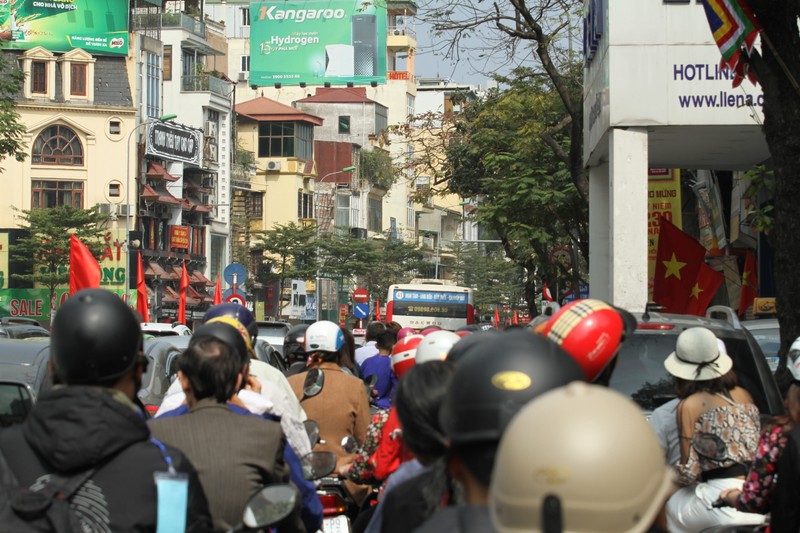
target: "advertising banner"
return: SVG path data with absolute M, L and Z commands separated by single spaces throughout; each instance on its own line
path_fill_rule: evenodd
M 9 236 L 7 232 L 0 232 L 0 289 L 6 289 L 9 285 L 8 281 L 9 279 Z
M 172 123 L 154 121 L 147 124 L 147 133 L 146 154 L 161 157 L 174 161 L 181 161 L 200 166 L 202 132 L 197 129 L 187 127 Z
M 184 226 L 172 225 L 170 228 L 170 248 L 188 250 L 190 245 L 190 227 Z
M 296 84 L 300 83 L 319 84 L 326 82 L 334 84 L 367 84 L 371 82 L 386 83 L 386 3 L 376 4 L 354 0 L 312 0 L 302 3 L 274 2 L 251 2 L 250 7 L 250 84 L 260 86 L 278 83 Z
M 659 221 L 662 216 L 677 227 L 682 228 L 680 169 L 650 169 L 648 173 L 648 283 L 650 297 L 652 298 L 653 281 L 660 229 Z
M 7 49 L 29 49 L 39 45 L 53 52 L 65 52 L 75 48 L 80 48 L 92 54 L 128 55 L 128 0 L 107 0 L 103 2 L 78 2 L 74 0 L 0 0 L 0 47 Z

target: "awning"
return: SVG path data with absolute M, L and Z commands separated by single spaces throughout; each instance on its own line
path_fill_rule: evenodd
M 174 197 L 169 192 L 155 189 L 145 184 L 143 186 L 143 190 L 140 196 L 142 200 L 149 201 L 154 201 L 160 203 L 171 205 L 180 205 L 181 201 Z
M 190 283 L 195 284 L 201 284 L 207 287 L 216 286 L 215 282 L 206 277 L 199 271 L 194 270 L 190 279 Z
M 187 287 L 187 303 L 189 297 L 197 301 L 197 303 L 208 301 L 213 301 L 213 298 L 204 291 L 200 292 L 195 289 L 191 285 Z
M 195 305 L 200 303 L 205 300 L 201 295 L 190 286 L 188 286 L 186 294 L 186 305 Z M 175 303 L 180 301 L 180 295 L 176 290 L 168 286 L 164 286 L 165 294 L 162 301 Z
M 146 174 L 146 178 L 156 180 L 163 180 L 171 182 L 177 181 L 180 177 L 173 176 L 167 172 L 165 168 L 161 165 L 157 163 L 153 162 L 148 162 Z
M 188 192 L 197 193 L 202 193 L 206 194 L 211 192 L 210 189 L 201 186 L 187 181 L 185 179 L 184 184 L 184 190 Z
M 186 211 L 197 212 L 210 212 L 213 208 L 210 206 L 197 204 L 193 202 L 187 198 L 181 198 L 180 201 L 182 210 Z
M 145 277 L 152 278 L 157 276 L 161 279 L 167 280 L 172 279 L 177 279 L 172 272 L 165 271 L 157 262 L 147 262 L 145 268 Z

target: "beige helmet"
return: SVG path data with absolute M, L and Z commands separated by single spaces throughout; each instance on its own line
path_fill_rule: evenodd
M 619 393 L 602 386 L 574 382 L 537 397 L 522 408 L 507 427 L 501 440 L 491 481 L 490 508 L 493 523 L 499 533 L 542 532 L 545 519 L 560 519 L 564 532 L 642 533 L 648 530 L 671 489 L 671 469 L 664 465 L 662 450 L 656 436 L 635 403 Z M 554 512 L 543 511 L 543 506 Z

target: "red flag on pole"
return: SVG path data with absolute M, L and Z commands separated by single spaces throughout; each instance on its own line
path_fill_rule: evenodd
M 186 324 L 186 296 L 189 283 L 188 275 L 184 261 L 182 265 L 182 271 L 179 286 L 179 303 L 177 321 L 182 324 Z
M 512 324 L 514 325 L 518 325 L 519 323 L 518 309 L 517 311 L 515 308 L 513 315 L 513 319 Z
M 101 279 L 101 270 L 99 264 L 88 248 L 73 234 L 70 237 L 69 281 L 69 294 L 71 295 L 82 289 L 89 288 L 99 288 Z
M 551 302 L 555 301 L 554 300 L 550 292 L 547 282 L 543 282 L 543 296 L 544 300 Z
M 738 315 L 744 315 L 748 307 L 752 305 L 754 300 L 758 293 L 758 279 L 756 259 L 752 251 L 748 250 L 746 253 L 744 266 L 742 274 L 742 277 Z
M 375 308 L 376 321 L 381 321 L 380 303 L 377 299 L 376 301 Z M 317 305 L 319 305 L 319 302 L 317 302 Z
M 701 264 L 694 284 L 691 289 L 687 306 L 685 313 L 703 316 L 715 294 L 724 281 L 724 275 L 705 264 Z
M 141 253 L 141 251 L 138 251 L 138 266 L 136 279 L 137 299 L 137 310 L 141 317 L 144 323 L 150 322 L 148 301 L 147 294 L 147 288 L 145 282 L 143 263 Z
M 705 248 L 689 235 L 685 233 L 661 216 L 660 221 L 660 231 L 654 278 L 653 298 L 656 303 L 665 306 L 665 312 L 684 314 L 689 306 L 693 288 L 698 280 L 698 273 L 703 265 L 706 252 Z
M 500 319 L 499 312 L 497 308 L 495 308 L 494 313 L 494 326 L 495 328 L 499 328 L 500 326 Z
M 213 300 L 213 305 L 216 305 L 222 303 L 222 298 L 221 279 L 218 273 L 215 289 Z

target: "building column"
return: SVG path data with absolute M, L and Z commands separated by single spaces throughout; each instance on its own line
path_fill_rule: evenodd
M 610 238 L 611 218 L 609 192 L 609 166 L 606 161 L 598 165 L 589 168 L 589 253 L 590 297 L 606 301 L 611 301 L 611 279 Z

